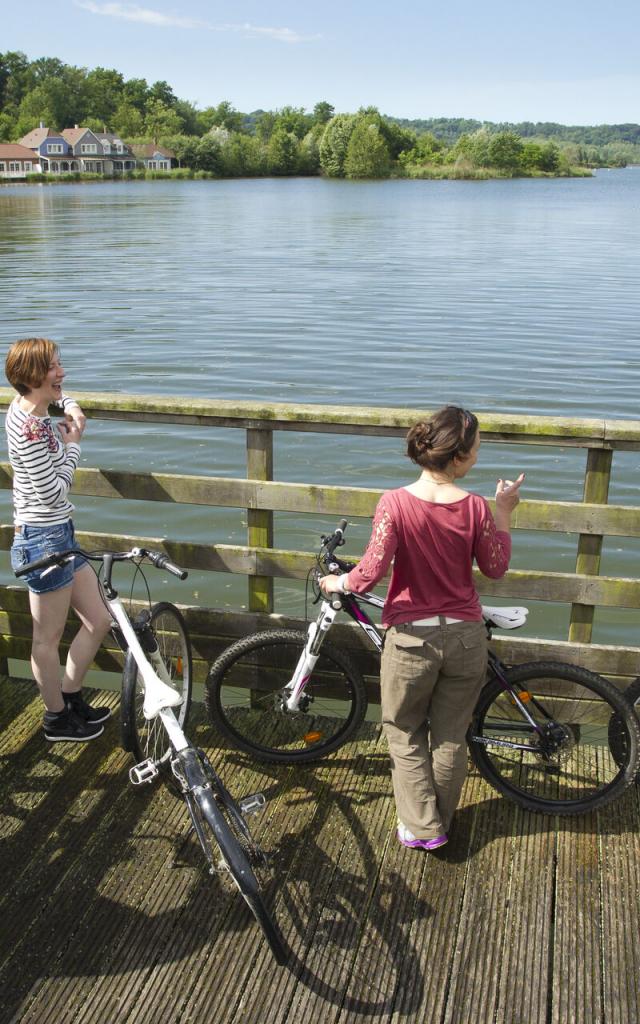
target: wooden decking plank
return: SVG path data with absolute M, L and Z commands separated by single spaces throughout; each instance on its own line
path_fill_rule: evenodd
M 607 1024 L 627 1024 L 640 1019 L 640 787 L 634 786 L 618 801 L 599 811 L 602 872 L 602 950 L 605 989 L 604 996 L 604 1018 Z
M 603 1024 L 603 996 L 599 845 L 597 812 L 577 818 L 558 819 L 558 827 L 555 922 L 553 941 L 553 973 L 555 982 L 551 994 L 550 1024 L 565 1024 L 569 1020 L 577 1024 Z
M 328 1024 L 402 1024 L 413 1020 L 459 1024 L 622 1024 L 640 1019 L 639 959 L 635 937 L 640 926 L 640 791 L 635 788 L 599 814 L 574 820 L 530 815 L 495 794 L 477 775 L 468 778 L 449 845 L 434 855 L 403 849 L 394 839 L 394 811 L 385 745 L 361 737 L 315 768 L 258 765 L 224 745 L 197 708 L 192 730 L 235 795 L 265 789 L 270 800 L 267 811 L 250 822 L 259 841 L 276 851 L 277 874 L 267 892 L 293 954 L 288 968 L 278 968 L 236 889 L 202 873 L 200 851 L 192 836 L 184 848 L 181 866 L 171 867 L 177 833 L 186 832 L 183 804 L 162 790 L 134 791 L 127 780 L 128 757 L 117 749 L 117 722 L 103 739 L 86 747 L 45 747 L 40 737 L 42 710 L 32 686 L 9 686 L 0 699 L 0 721 L 9 732 L 2 784 L 4 803 L 4 892 L 0 900 L 5 958 L 0 974 L 4 995 L 0 1024 L 157 1024 L 186 1024 L 217 1019 L 222 1024 L 283 1024 L 307 1017 Z
M 138 794 L 131 793 L 128 785 L 120 788 L 121 799 L 118 804 L 96 823 L 96 827 L 87 829 L 87 838 L 74 857 L 67 858 L 67 870 L 43 903 L 40 919 L 32 923 L 3 970 L 3 976 L 14 977 L 17 963 L 28 962 L 31 975 L 37 979 L 60 973 L 76 979 L 78 989 L 83 988 L 77 978 L 91 978 L 96 971 L 108 967 L 108 941 L 113 934 L 118 934 L 126 924 L 128 909 L 105 893 L 105 887 L 115 875 L 130 897 L 137 892 L 132 884 L 133 873 L 130 861 L 135 861 L 135 852 L 129 857 L 130 849 L 136 850 L 131 840 L 141 816 L 141 804 Z M 34 1004 L 41 998 L 44 1008 L 48 1005 L 47 992 L 41 990 L 40 994 L 32 991 L 28 1001 Z M 99 950 L 102 961 L 91 967 L 92 959 L 96 954 L 95 934 L 100 934 Z M 42 1009 L 35 1006 L 33 1020 L 40 1022 L 43 1016 Z M 38 933 L 40 945 L 34 947 L 31 931 Z
M 113 719 L 105 725 L 105 735 L 91 744 L 51 744 L 45 740 L 41 730 L 42 720 L 42 704 L 38 698 L 29 703 L 7 731 L 15 734 L 13 741 L 5 746 L 0 792 L 2 801 L 0 808 L 0 836 L 4 840 L 0 852 L 0 873 L 4 874 L 9 865 L 15 867 L 12 844 L 6 841 L 20 829 L 22 842 L 28 839 L 30 848 L 46 839 L 55 820 L 50 816 L 60 814 L 56 799 L 56 787 L 65 791 L 67 802 L 82 794 L 86 786 L 86 780 L 97 775 L 113 744 L 109 741 L 117 735 L 118 724 Z M 100 701 L 111 707 L 117 719 L 118 700 L 115 694 L 107 694 Z M 86 778 L 82 771 L 68 772 L 69 765 L 83 764 Z
M 474 815 L 474 828 L 469 842 L 467 870 L 452 965 L 443 1017 L 444 1024 L 467 1024 L 472 1018 L 475 1024 L 494 1024 L 498 998 L 499 973 L 505 897 L 510 885 L 514 847 L 513 838 L 517 810 L 515 805 L 499 797 L 484 783 L 477 780 L 481 802 Z
M 408 996 L 407 978 L 421 977 L 418 954 L 415 948 L 415 937 L 411 937 L 412 926 L 416 920 L 423 920 L 428 912 L 427 903 L 420 894 L 423 877 L 428 868 L 429 857 L 424 852 L 404 849 L 396 840 L 396 808 L 390 791 L 384 807 L 379 807 L 378 824 L 374 831 L 377 847 L 382 849 L 378 875 L 371 890 L 364 925 L 338 1020 L 340 1024 L 360 1020 L 363 1012 L 370 1021 L 389 1021 L 400 996 Z M 415 1008 L 422 986 L 413 983 L 409 1005 Z M 388 757 L 385 757 L 385 768 L 389 772 Z
M 120 778 L 124 768 L 124 755 L 112 746 L 105 751 L 104 744 L 98 740 L 101 749 L 87 748 L 86 757 L 67 761 L 62 754 L 55 755 L 60 774 L 50 790 L 39 795 L 38 809 L 27 816 L 20 831 L 4 841 L 3 876 L 10 880 L 0 902 L 0 911 L 6 923 L 0 942 L 2 956 L 24 937 L 26 919 L 29 927 L 37 927 L 38 916 L 45 910 L 47 897 L 83 859 L 83 845 L 95 829 L 102 836 L 114 819 L 114 805 L 119 800 L 121 789 Z M 84 772 L 86 764 L 93 769 L 90 776 Z M 88 778 L 100 780 L 88 786 Z M 28 859 L 24 857 L 24 850 L 30 851 Z
M 319 1014 L 318 989 L 332 1005 L 325 1009 L 328 1019 L 339 1020 L 346 1001 L 350 1007 L 358 1006 L 360 1013 L 369 1016 L 379 1005 L 381 999 L 375 977 L 368 973 L 369 989 L 364 999 L 349 999 L 348 991 L 354 973 L 361 975 L 358 955 L 377 888 L 379 872 L 395 821 L 395 810 L 389 784 L 389 769 L 386 745 L 382 739 L 364 759 L 360 801 L 350 803 L 341 796 L 338 800 L 342 817 L 347 827 L 335 856 L 335 867 L 314 938 L 307 957 L 307 969 L 314 980 L 297 989 L 291 1007 L 293 1019 L 312 1019 Z M 333 855 L 327 846 L 327 856 Z
M 354 827 L 347 817 L 354 794 L 354 779 L 365 779 L 364 787 L 358 783 L 359 800 L 366 805 L 369 790 L 376 781 L 367 770 L 367 756 L 371 743 L 366 740 L 347 745 L 333 758 L 304 773 L 307 788 L 302 806 L 303 813 L 311 803 L 315 810 L 306 823 L 298 807 L 294 806 L 291 821 L 291 837 L 295 845 L 293 862 L 285 880 L 280 882 L 276 910 L 286 938 L 293 950 L 288 972 L 281 971 L 275 976 L 277 999 L 270 976 L 259 977 L 244 1000 L 237 1021 L 273 1022 L 299 1018 L 303 1012 L 295 1003 L 300 991 L 310 996 L 311 1007 L 307 1014 L 314 1018 L 331 1018 L 328 1000 L 332 987 L 327 979 L 325 949 L 317 943 L 324 943 L 321 923 L 339 865 L 340 853 Z M 213 1005 L 207 1008 L 221 1013 L 223 1006 Z M 298 782 L 303 785 L 303 773 L 299 773 Z
M 207 966 L 210 957 L 222 964 L 236 935 L 242 946 L 241 956 L 244 961 L 257 957 L 263 946 L 269 961 L 272 955 L 264 942 L 262 934 L 241 897 L 230 880 L 226 880 L 223 891 L 224 909 L 218 892 L 208 895 L 205 902 L 212 903 L 214 910 L 202 904 L 197 912 L 205 917 L 210 927 L 223 908 L 226 915 L 217 922 L 225 932 L 216 940 L 214 935 L 204 944 L 199 956 L 199 968 L 208 983 L 218 989 L 236 985 L 235 975 L 224 968 L 219 977 L 212 976 Z M 170 977 L 175 965 L 165 961 L 151 973 L 138 994 L 141 1004 L 136 1013 L 136 1024 L 157 1020 L 159 1014 L 165 1019 L 179 1019 L 182 1015 L 182 1007 L 189 995 L 190 985 L 188 981 L 179 987 L 173 986 Z M 275 770 L 269 767 L 257 772 L 242 764 L 233 767 L 233 788 L 236 795 L 268 788 L 279 781 L 277 775 L 285 778 L 291 770 L 286 767 Z M 181 914 L 171 937 L 172 951 L 178 958 L 184 946 L 188 947 L 193 929 L 192 914 Z M 218 763 L 227 752 L 212 752 L 211 761 L 224 777 L 224 766 Z M 266 844 L 268 840 L 265 829 L 253 828 L 256 839 Z M 194 837 L 192 857 L 202 857 Z M 200 880 L 203 887 L 208 885 L 207 875 L 202 874 Z M 191 985 L 198 976 L 190 970 Z M 270 894 L 267 888 L 265 899 L 270 903 Z M 232 992 L 226 997 L 232 1002 L 234 996 Z M 224 947 L 215 952 L 217 944 Z M 268 813 L 273 813 L 273 803 Z
M 503 939 L 499 965 L 499 989 L 496 1010 L 496 1024 L 520 1024 L 523 1020 L 533 1024 L 545 1024 L 547 1019 L 550 968 L 551 933 L 555 883 L 556 831 L 555 817 L 537 814 L 517 808 L 514 818 L 514 847 L 509 891 L 505 893 L 504 906 L 499 911 L 502 922 Z
M 6 757 L 21 747 L 21 736 L 24 727 L 22 723 L 32 717 L 35 722 L 37 713 L 40 725 L 42 721 L 42 705 L 37 698 L 37 693 L 35 684 L 25 681 L 17 682 L 5 675 L 0 675 L 0 758 Z M 30 724 L 27 728 L 28 735 L 32 730 Z
M 223 940 L 230 912 L 241 898 L 231 883 L 223 884 L 220 875 L 212 879 L 203 871 L 204 860 L 194 837 L 189 840 L 188 862 L 181 873 L 171 867 L 174 835 L 187 830 L 187 812 L 182 800 L 174 800 L 174 810 L 165 820 L 151 819 L 147 825 L 166 837 L 159 845 L 159 855 L 155 858 L 147 853 L 140 858 L 141 884 L 145 885 L 145 875 L 154 880 L 136 906 L 136 916 L 109 947 L 110 958 L 132 965 L 141 964 L 140 968 L 127 970 L 116 982 L 109 978 L 92 993 L 92 1003 L 99 997 L 101 1013 L 106 1020 L 116 1012 L 123 1021 L 127 1005 L 131 1007 L 136 1021 L 144 1019 L 141 1007 L 145 1008 L 144 1018 L 157 1019 L 158 1009 L 152 1005 L 159 999 L 163 1019 L 169 1019 L 172 996 L 181 991 L 170 982 L 163 986 L 164 975 L 175 971 L 177 962 L 188 963 L 193 951 L 194 938 L 199 934 L 199 942 L 205 946 L 215 943 L 217 931 Z M 141 833 L 146 826 L 143 822 L 132 839 L 138 842 L 145 837 Z M 89 1008 L 77 1018 L 78 1022 L 93 1019 Z M 122 900 L 122 895 L 109 888 L 109 897 Z

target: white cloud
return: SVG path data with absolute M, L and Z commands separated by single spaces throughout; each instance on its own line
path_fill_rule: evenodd
M 168 15 L 133 4 L 108 2 L 97 3 L 92 0 L 73 0 L 76 6 L 93 14 L 126 20 L 163 28 L 167 27 L 206 30 L 214 32 L 232 32 L 269 37 L 277 41 L 292 44 L 299 43 L 319 38 L 318 36 L 305 36 L 289 28 L 258 26 L 248 23 L 218 25 L 187 17 Z

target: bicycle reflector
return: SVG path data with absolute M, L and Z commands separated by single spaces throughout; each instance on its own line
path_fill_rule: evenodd
M 313 731 L 306 734 L 303 738 L 305 743 L 309 745 L 316 743 L 323 738 L 323 733 L 317 731 Z
M 176 671 L 181 674 L 182 674 L 183 670 L 183 659 L 180 655 L 176 660 Z
M 527 691 L 519 691 L 518 695 L 520 699 L 523 703 L 528 703 L 531 699 L 531 694 Z

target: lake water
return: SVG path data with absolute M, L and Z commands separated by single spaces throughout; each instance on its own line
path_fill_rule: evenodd
M 600 172 L 591 179 L 460 182 L 397 181 L 357 183 L 312 179 L 109 183 L 61 186 L 7 186 L 0 188 L 0 297 L 5 348 L 17 337 L 44 334 L 61 343 L 69 388 L 298 402 L 433 407 L 451 401 L 475 410 L 545 415 L 638 418 L 639 345 L 640 168 Z M 217 474 L 244 474 L 244 438 L 241 431 L 184 430 L 91 423 L 83 449 L 83 463 Z M 412 477 L 398 440 L 284 435 L 276 438 L 277 478 L 387 487 L 400 485 Z M 154 506 L 151 523 L 141 524 L 136 503 L 100 503 L 79 500 L 79 522 L 99 529 L 241 543 L 245 534 L 240 514 Z M 486 446 L 469 486 L 490 495 L 496 476 L 527 470 L 527 496 L 580 499 L 584 453 Z M 575 538 L 517 534 L 514 566 L 572 571 L 575 564 Z M 637 504 L 640 452 L 615 455 L 611 501 Z M 228 577 L 198 580 L 196 573 L 187 599 L 242 603 L 245 585 Z M 309 551 L 324 523 L 279 515 L 275 542 Z M 605 545 L 603 573 L 635 573 L 640 544 L 618 539 Z M 596 639 L 630 641 L 636 613 L 598 613 Z M 533 616 L 534 629 L 565 638 L 567 614 L 542 605 Z M 300 611 L 299 587 L 278 584 L 278 608 Z M 366 523 L 353 529 L 352 551 L 360 551 L 367 534 Z

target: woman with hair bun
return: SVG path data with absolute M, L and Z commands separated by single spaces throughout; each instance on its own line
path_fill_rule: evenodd
M 394 561 L 383 616 L 386 633 L 381 669 L 382 720 L 390 751 L 393 787 L 398 816 L 398 840 L 406 847 L 434 850 L 445 844 L 466 775 L 466 733 L 487 669 L 487 640 L 479 599 L 472 580 L 473 561 L 488 578 L 502 578 L 508 567 L 511 553 L 510 516 L 517 505 L 524 473 L 514 482 L 501 479 L 497 482 L 495 521 L 486 499 L 462 489 L 458 483 L 477 462 L 480 440 L 477 417 L 462 408 L 448 405 L 423 422 L 416 423 L 407 434 L 407 456 L 422 469 L 419 479 L 410 485 L 384 493 L 377 506 L 369 544 L 357 568 L 342 576 L 327 576 L 320 582 L 324 592 L 367 592 L 383 578 Z

